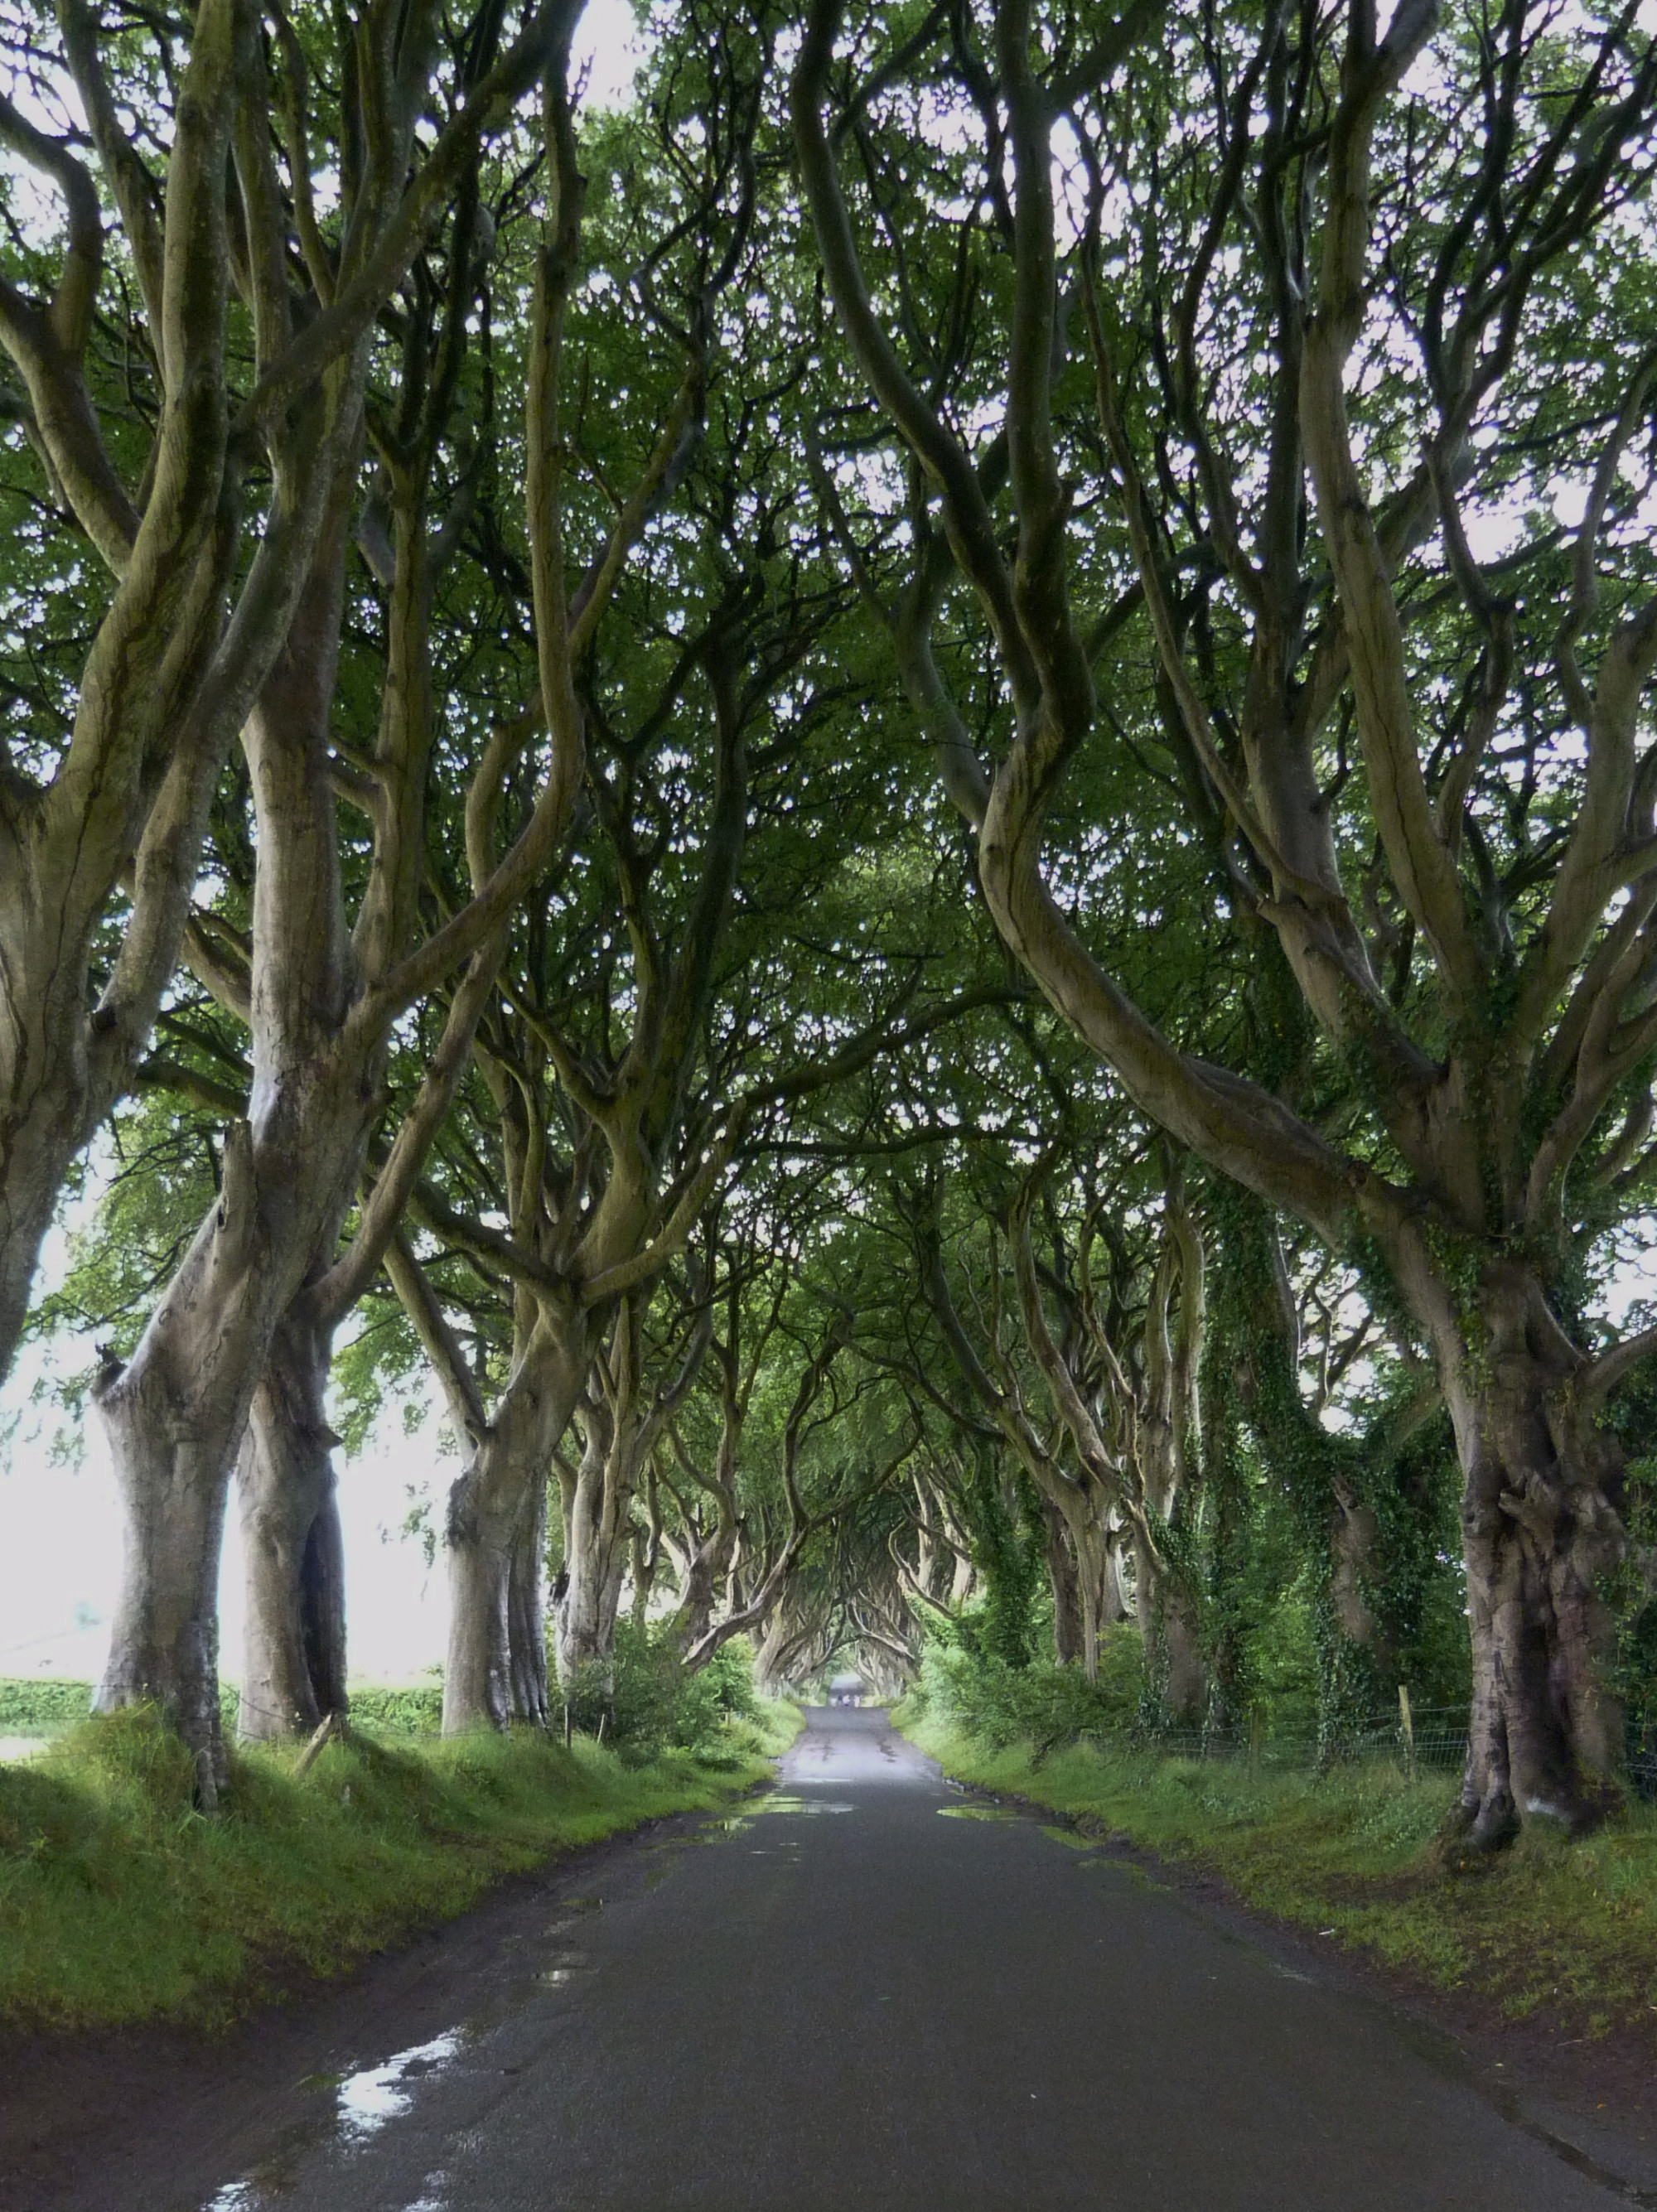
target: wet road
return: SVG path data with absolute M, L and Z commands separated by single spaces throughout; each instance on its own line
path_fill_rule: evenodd
M 241 2088 L 161 2057 L 100 2151 L 92 2126 L 76 2151 L 39 2138 L 0 2205 L 127 2212 L 1572 2212 L 1656 2200 L 1511 2122 L 1422 2033 L 1308 1962 L 1296 1966 L 1193 1909 L 1128 1865 L 1023 1818 L 967 1803 L 874 1712 L 818 1713 L 786 1759 L 779 1790 L 721 1819 L 617 1847 L 537 1887 L 409 1966 L 400 1999 L 337 1996 L 331 2025 L 275 2020 L 224 2061 Z

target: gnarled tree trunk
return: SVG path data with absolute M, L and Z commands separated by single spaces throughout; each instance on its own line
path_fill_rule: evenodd
M 582 1385 L 587 1354 L 586 1320 L 574 1310 L 560 1318 L 538 1310 L 491 1419 L 476 1438 L 469 1463 L 451 1490 L 445 1531 L 452 1607 L 442 1715 L 445 1735 L 508 1726 L 514 1715 L 544 1723 L 547 1710 L 545 1662 L 530 1647 L 539 1629 L 546 1486 L 554 1452 L 567 1429 Z
M 1037 1491 L 1043 1529 L 1043 1555 L 1053 1601 L 1054 1656 L 1058 1664 L 1067 1665 L 1081 1659 L 1084 1650 L 1083 1605 L 1080 1576 L 1064 1516 L 1044 1492 Z
M 544 1604 L 547 1507 L 547 1484 L 544 1477 L 531 1485 L 527 1512 L 513 1549 L 508 1571 L 508 1650 L 513 1717 L 544 1728 L 549 1714 Z
M 707 1632 L 721 1595 L 730 1580 L 736 1557 L 738 1531 L 734 1522 L 720 1518 L 711 1531 L 693 1538 L 685 1557 L 681 1583 L 681 1601 L 673 1619 L 673 1634 L 682 1653 L 690 1651 Z
M 1175 1576 L 1164 1572 L 1140 1539 L 1136 1545 L 1137 1613 L 1144 1649 L 1147 1675 L 1156 1686 L 1162 1710 L 1168 1721 L 1185 1729 L 1201 1725 L 1207 1703 L 1207 1673 L 1197 1610 Z
M 567 1504 L 563 1595 L 556 1611 L 555 1653 L 558 1678 L 567 1698 L 584 1704 L 608 1699 L 611 1687 L 615 1631 L 630 1536 L 630 1506 L 637 1482 L 636 1435 L 599 1393 L 592 1390 L 576 1413 L 585 1444 Z
M 1478 1308 L 1484 1340 L 1477 1353 L 1440 1358 L 1454 1381 L 1446 1391 L 1464 1477 L 1462 1517 L 1472 1653 L 1472 1707 L 1460 1813 L 1471 1841 L 1483 1846 L 1504 1840 L 1522 1813 L 1549 1814 L 1573 1826 L 1587 1824 L 1616 1800 L 1624 1753 L 1621 1713 L 1608 1676 L 1613 1633 L 1596 1581 L 1621 1556 L 1627 1537 L 1608 1493 L 1621 1474 L 1619 1451 L 1571 1402 L 1576 1360 L 1550 1313 L 1542 1285 L 1504 1263 L 1488 1270 Z
M 1368 1653 L 1380 1669 L 1387 1668 L 1392 1656 L 1382 1628 L 1367 1595 L 1381 1572 L 1381 1522 L 1374 1509 L 1357 1496 L 1346 1481 L 1338 1475 L 1332 1484 L 1336 1502 L 1330 1522 L 1331 1573 L 1330 1600 L 1336 1628 L 1344 1641 Z
M 362 1066 L 335 1049 L 354 978 L 337 862 L 328 731 L 343 601 L 347 487 L 342 483 L 300 611 L 245 734 L 258 830 L 250 1017 L 253 1035 L 253 1087 L 248 1121 L 234 1123 L 225 1143 L 221 1190 L 124 1369 L 106 1372 L 96 1391 L 126 1510 L 127 1539 L 123 1585 L 100 1708 L 158 1696 L 192 1747 L 223 1779 L 215 1680 L 216 1635 L 203 1625 L 214 1612 L 223 1517 L 230 1474 L 278 1324 L 348 1203 L 357 1178 L 370 1108 Z M 191 1611 L 179 1612 L 187 1586 Z
M 218 1703 L 217 1586 L 231 1449 L 246 1407 L 232 1384 L 213 1410 L 218 1418 L 198 1424 L 199 1399 L 176 1390 L 161 1362 L 137 1369 L 106 1370 L 98 1387 L 98 1402 L 110 1441 L 122 1503 L 124 1565 L 106 1668 L 94 1703 L 100 1711 L 149 1700 L 157 1701 L 197 1755 L 200 1799 L 210 1810 L 225 1777 Z
M 325 1407 L 333 1333 L 294 1310 L 277 1329 L 252 1403 L 236 1473 L 245 1554 L 246 1613 L 238 1734 L 246 1741 L 267 1741 L 313 1730 L 324 1716 L 347 1711 L 344 1564 L 332 1451 L 339 1441 L 327 1424 Z

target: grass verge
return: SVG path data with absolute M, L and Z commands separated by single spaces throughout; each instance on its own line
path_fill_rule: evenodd
M 304 1777 L 295 1778 L 296 1748 L 264 1747 L 235 1753 L 226 1811 L 211 1820 L 193 1811 L 191 1758 L 149 1709 L 137 1709 L 87 1721 L 32 1762 L 0 1767 L 0 2017 L 15 2027 L 71 2028 L 167 2017 L 212 2025 L 250 2008 L 302 1972 L 328 1978 L 421 1927 L 464 1912 L 493 1881 L 659 1815 L 713 1807 L 763 1778 L 800 1724 L 797 1709 L 783 1705 L 728 1729 L 715 1756 L 671 1753 L 637 1765 L 581 1737 L 570 1750 L 537 1734 L 391 1743 L 355 1729 L 347 1742 L 329 1744 Z
M 1444 1777 L 1411 1782 L 1382 1765 L 1337 1768 L 1326 1776 L 1264 1774 L 1232 1761 L 1188 1762 L 1077 1744 L 1041 1758 L 1028 1743 L 995 1750 L 944 1717 L 897 1711 L 903 1732 L 956 1778 L 1074 1817 L 1086 1833 L 1120 1835 L 1165 1859 L 1218 1874 L 1247 1905 L 1332 1936 L 1433 1985 L 1482 1999 L 1510 2021 L 1540 2015 L 1568 2036 L 1599 2037 L 1623 2028 L 1657 2036 L 1657 1810 L 1636 1806 L 1594 1836 L 1572 1842 L 1546 1821 L 1532 1820 L 1511 1851 L 1462 1863 L 1436 1848 L 1454 1785 Z

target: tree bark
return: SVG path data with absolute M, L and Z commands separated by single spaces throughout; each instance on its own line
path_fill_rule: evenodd
M 246 1572 L 246 1621 L 238 1730 L 245 1741 L 270 1741 L 313 1730 L 325 1716 L 347 1711 L 343 1553 L 332 1451 L 338 1440 L 327 1424 L 325 1407 L 333 1332 L 291 1312 L 277 1330 L 251 1408 L 236 1474 Z
M 1053 1640 L 1055 1662 L 1062 1667 L 1082 1660 L 1084 1646 L 1083 1613 L 1080 1577 L 1065 1518 L 1053 1502 L 1039 1489 L 1037 1493 L 1043 1528 L 1043 1553 L 1053 1605 Z
M 737 1531 L 734 1524 L 719 1519 L 713 1531 L 699 1540 L 693 1537 L 685 1567 L 680 1603 L 674 1616 L 673 1632 L 682 1653 L 689 1651 L 699 1643 L 710 1627 L 720 1592 L 729 1579 L 736 1550 Z
M 228 1487 L 228 1457 L 219 1444 L 224 1420 L 201 1432 L 192 1418 L 194 1407 L 170 1389 L 167 1376 L 151 1368 L 131 1381 L 118 1368 L 101 1382 L 99 1402 L 110 1442 L 122 1504 L 124 1567 L 105 1672 L 94 1701 L 104 1712 L 135 1703 L 155 1701 L 197 1756 L 200 1800 L 210 1811 L 226 1778 L 217 1693 L 218 1631 L 217 1582 Z
M 253 1079 L 249 1121 L 233 1124 L 225 1145 L 220 1194 L 160 1302 L 125 1370 L 107 1373 L 97 1392 L 128 1514 L 124 1583 L 100 1707 L 159 1694 L 187 1740 L 223 1778 L 215 1681 L 202 1671 L 216 1662 L 215 1641 L 155 1604 L 156 1589 L 182 1574 L 213 1604 L 228 1480 L 277 1327 L 356 1185 L 374 1091 L 360 1057 L 338 1050 L 339 1031 L 355 976 L 339 882 L 328 731 L 343 604 L 347 500 L 342 485 L 303 604 L 244 737 L 254 794 L 259 855 L 254 896 L 252 982 Z M 161 1566 L 152 1553 L 187 1542 L 209 1548 Z M 175 1626 L 181 1638 L 176 1660 L 160 1651 Z
M 536 1662 L 532 1639 L 544 1629 L 531 1626 L 531 1614 L 539 1614 L 546 1485 L 554 1452 L 567 1429 L 585 1378 L 588 1351 L 586 1318 L 576 1310 L 555 1320 L 538 1311 L 513 1372 L 462 1475 L 450 1490 L 446 1534 L 452 1604 L 442 1723 L 446 1735 L 508 1726 L 514 1714 L 543 1722 L 548 1707 L 544 1656 Z
M 767 1626 L 753 1662 L 753 1677 L 756 1687 L 765 1694 L 776 1694 L 785 1686 L 784 1668 L 797 1641 L 795 1632 L 791 1628 L 786 1599 L 780 1601 Z
M 1331 1576 L 1330 1596 L 1335 1626 L 1344 1641 L 1369 1655 L 1384 1674 L 1391 1658 L 1384 1632 L 1366 1594 L 1381 1572 L 1381 1523 L 1375 1510 L 1356 1495 L 1344 1480 L 1337 1477 L 1334 1485 L 1336 1504 L 1330 1522 Z
M 544 1603 L 547 1510 L 547 1484 L 544 1476 L 531 1485 L 529 1510 L 513 1548 L 508 1571 L 508 1647 L 513 1717 L 545 1728 L 549 1711 Z
M 1141 1540 L 1136 1543 L 1136 1584 L 1138 1619 L 1144 1645 L 1147 1676 L 1155 1687 L 1162 1712 L 1169 1723 L 1183 1729 L 1202 1725 L 1207 1707 L 1207 1675 L 1199 1616 L 1176 1577 L 1164 1570 Z
M 1460 1816 L 1470 1842 L 1485 1847 L 1507 1839 L 1521 1813 L 1547 1814 L 1575 1829 L 1590 1824 L 1617 1802 L 1623 1754 L 1621 1714 L 1609 1678 L 1613 1631 L 1596 1581 L 1621 1555 L 1627 1538 L 1608 1494 L 1622 1472 L 1618 1449 L 1572 1405 L 1574 1364 L 1539 1283 L 1504 1263 L 1488 1271 L 1479 1304 L 1482 1345 L 1440 1359 L 1455 1385 L 1446 1391 L 1464 1477 L 1462 1517 L 1472 1653 L 1472 1705 Z
M 635 1485 L 626 1478 L 634 1443 L 611 1407 L 591 1393 L 576 1415 L 585 1442 L 566 1519 L 565 1591 L 557 1610 L 555 1639 L 557 1674 L 566 1696 L 583 1703 L 609 1699 L 613 1679 L 614 1635 L 628 1552 L 631 1499 Z

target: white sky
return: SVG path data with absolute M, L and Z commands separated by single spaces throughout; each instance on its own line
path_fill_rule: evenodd
M 631 94 L 634 74 L 644 48 L 629 0 L 588 0 L 574 40 L 572 57 L 574 72 L 590 65 L 586 96 L 592 105 L 622 106 Z
M 82 1431 L 54 1404 L 33 1402 L 37 1386 L 48 1380 L 53 1356 L 76 1371 L 88 1364 L 85 1340 L 65 1338 L 27 1348 L 0 1394 L 0 1437 L 18 1420 L 9 1448 L 0 1452 L 0 1675 L 48 1674 L 64 1679 L 96 1679 L 102 1670 L 122 1564 L 118 1492 L 100 1424 L 90 1412 Z M 404 1435 L 400 1407 L 392 1406 L 359 1458 L 336 1454 L 346 1560 L 348 1625 L 352 1674 L 377 1681 L 406 1680 L 444 1656 L 448 1612 L 442 1558 L 428 1571 L 420 1542 L 399 1533 L 413 1491 L 435 1502 L 458 1470 L 455 1456 L 440 1452 L 439 1418 L 432 1410 L 416 1435 Z M 221 1581 L 221 1672 L 230 1680 L 240 1676 L 244 1615 L 241 1545 L 233 1489 Z M 64 1233 L 55 1229 L 42 1258 L 41 1289 L 60 1278 L 66 1256 Z M 54 1442 L 78 1450 L 78 1462 L 54 1457 Z

